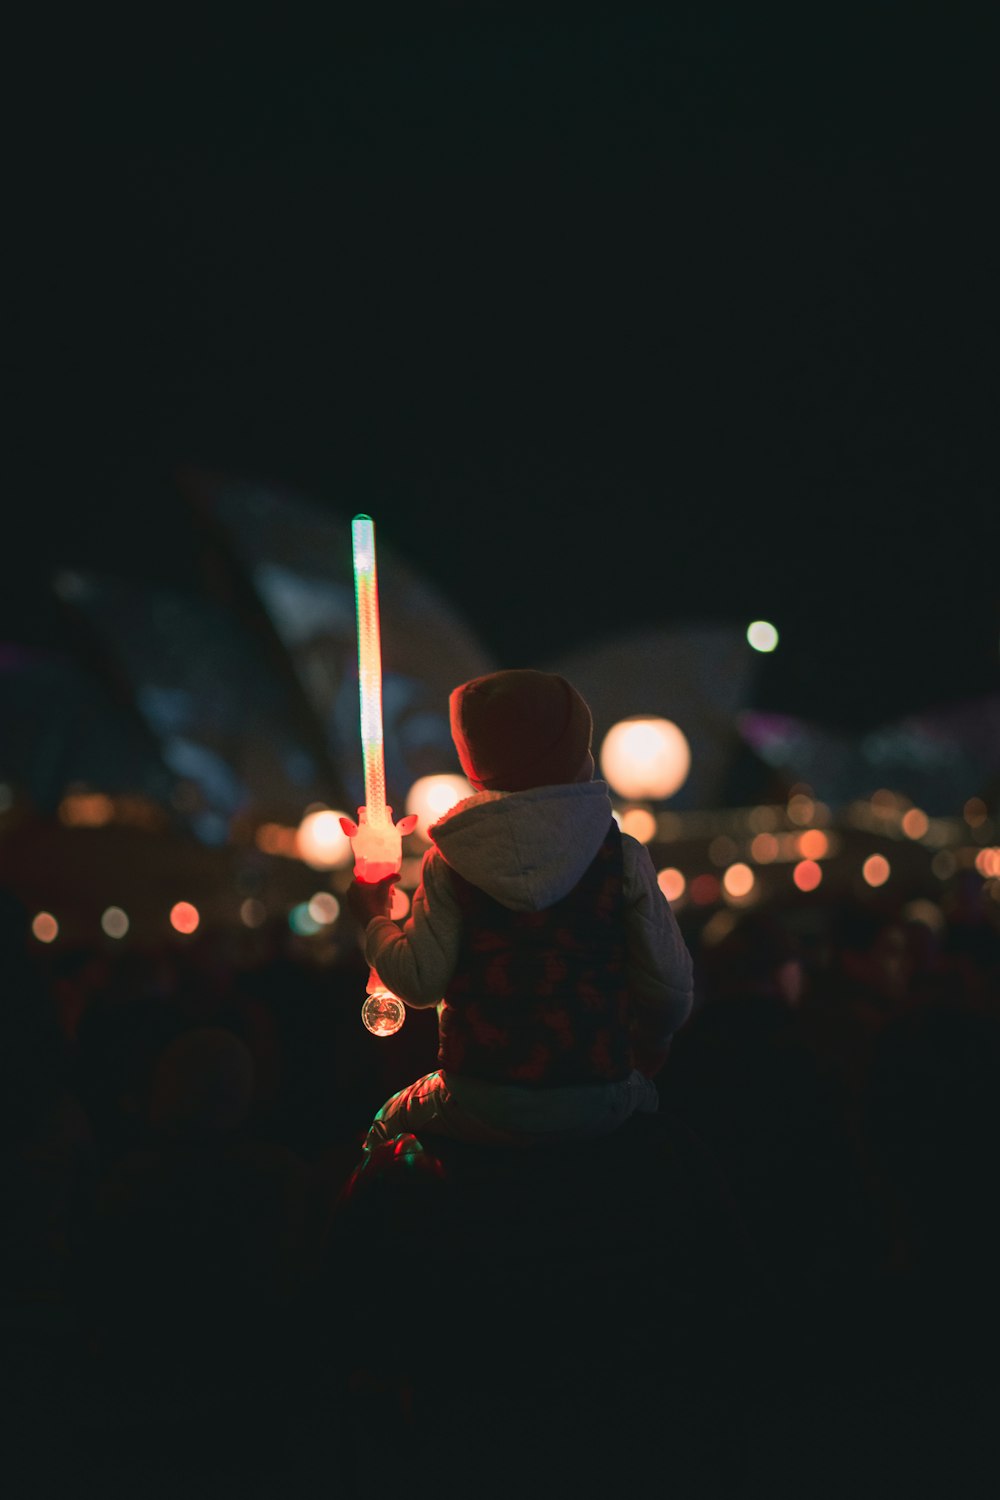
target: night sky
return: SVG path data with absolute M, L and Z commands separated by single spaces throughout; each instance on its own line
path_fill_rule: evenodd
M 354 7 L 368 18 L 294 14 L 188 23 L 165 11 L 136 30 L 87 15 L 77 33 L 37 39 L 11 64 L 16 111 L 12 395 L 15 454 L 6 514 L 19 531 L 4 549 L 0 635 L 54 639 L 44 586 L 53 566 L 73 563 L 183 581 L 191 577 L 192 537 L 175 478 L 188 465 L 300 491 L 345 517 L 369 510 L 383 539 L 439 585 L 501 665 L 535 665 L 617 630 L 768 617 L 783 636 L 758 685 L 759 705 L 854 729 L 1000 687 L 1000 499 L 997 482 L 997 8 L 978 5 L 775 6 L 622 4 L 612 6 L 465 4 Z

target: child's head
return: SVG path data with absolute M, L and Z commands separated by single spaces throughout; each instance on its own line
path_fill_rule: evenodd
M 557 674 L 530 669 L 503 670 L 478 677 L 456 687 L 449 698 L 451 731 L 463 770 L 471 783 L 479 790 L 517 791 L 543 785 L 557 785 L 591 778 L 594 767 L 591 746 L 593 728 L 591 712 L 585 701 L 567 680 Z

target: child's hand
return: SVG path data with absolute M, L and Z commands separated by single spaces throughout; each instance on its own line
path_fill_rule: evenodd
M 390 916 L 393 888 L 400 878 L 399 873 L 395 873 L 377 882 L 365 882 L 354 880 L 345 895 L 346 902 L 355 918 L 362 926 L 366 926 L 375 916 Z

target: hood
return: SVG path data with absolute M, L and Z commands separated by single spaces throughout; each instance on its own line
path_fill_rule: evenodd
M 504 906 L 515 911 L 543 910 L 570 893 L 594 860 L 612 822 L 612 809 L 606 782 L 594 780 L 509 793 L 486 791 L 460 802 L 428 832 L 448 866 Z

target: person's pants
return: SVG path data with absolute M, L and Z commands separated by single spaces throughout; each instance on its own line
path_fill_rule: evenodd
M 659 1100 L 656 1085 L 638 1070 L 622 1081 L 578 1088 L 528 1089 L 513 1085 L 489 1084 L 448 1075 L 442 1070 L 434 1070 L 392 1096 L 376 1114 L 363 1147 L 368 1151 L 404 1132 L 419 1135 L 422 1131 L 480 1144 L 535 1146 L 565 1141 L 593 1139 L 612 1133 L 635 1112 L 657 1112 Z

